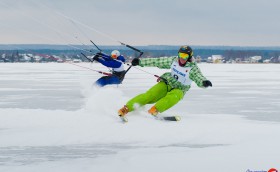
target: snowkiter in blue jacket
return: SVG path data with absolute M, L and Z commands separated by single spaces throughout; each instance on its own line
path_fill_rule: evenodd
M 124 56 L 122 56 L 118 50 L 115 50 L 111 52 L 111 56 L 101 53 L 97 53 L 92 59 L 98 62 L 107 67 L 112 68 L 112 72 L 111 75 L 103 76 L 96 81 L 95 84 L 101 87 L 105 86 L 106 85 L 117 84 L 121 84 L 124 78 L 125 73 L 124 66 L 125 59 Z

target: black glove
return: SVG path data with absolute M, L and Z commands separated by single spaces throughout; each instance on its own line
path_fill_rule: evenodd
M 96 53 L 96 55 L 99 55 L 97 56 L 102 57 L 103 54 L 100 52 Z
M 211 86 L 212 88 L 212 83 L 208 80 L 203 81 L 202 83 L 204 87 L 208 87 Z
M 98 61 L 100 56 L 100 55 L 97 54 L 92 58 L 94 62 L 94 60 Z
M 138 58 L 134 58 L 131 63 L 133 65 L 131 66 L 135 66 L 139 65 L 140 61 L 140 59 Z

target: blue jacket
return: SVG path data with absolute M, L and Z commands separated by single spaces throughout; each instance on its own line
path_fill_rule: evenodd
M 97 60 L 98 62 L 107 67 L 113 68 L 117 68 L 121 67 L 122 63 L 126 62 L 125 61 L 125 58 L 121 55 L 116 59 L 118 60 L 116 60 L 109 56 L 105 54 L 102 54 L 102 57 Z M 118 61 L 119 60 L 121 61 Z

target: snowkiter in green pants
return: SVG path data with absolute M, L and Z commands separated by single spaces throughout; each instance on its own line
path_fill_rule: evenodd
M 119 116 L 122 117 L 126 115 L 129 112 L 133 111 L 138 106 L 143 106 L 147 104 L 155 104 L 147 111 L 152 115 L 156 116 L 158 113 L 162 113 L 176 104 L 183 98 L 186 92 L 190 89 L 193 80 L 199 87 L 205 88 L 211 86 L 212 88 L 212 83 L 204 77 L 199 68 L 194 60 L 193 56 L 193 52 L 190 46 L 181 46 L 178 52 L 178 56 L 172 57 L 151 58 L 147 58 L 141 59 L 137 58 L 133 59 L 132 64 L 134 66 L 139 65 L 143 67 L 146 66 L 152 66 L 164 69 L 171 69 L 171 71 L 167 72 L 160 76 L 158 80 L 159 82 L 151 88 L 145 93 L 138 95 L 127 102 L 118 112 Z

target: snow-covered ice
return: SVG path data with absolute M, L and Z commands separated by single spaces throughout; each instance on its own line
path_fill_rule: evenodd
M 154 68 L 132 68 L 128 73 L 122 85 L 99 88 L 92 87 L 92 83 L 100 77 L 99 73 L 67 63 L 60 64 L 54 63 L 41 64 L 19 63 L 12 64 L 2 63 L 0 68 L 0 172 L 63 172 L 75 172 L 79 171 L 88 172 L 105 172 L 118 171 L 127 172 L 158 171 L 165 172 L 174 171 L 178 172 L 195 171 L 235 172 L 240 171 L 267 171 L 272 167 L 280 169 L 280 124 L 280 67 L 276 64 L 198 64 L 202 71 L 207 78 L 212 81 L 214 87 L 207 89 L 198 88 L 193 82 L 191 90 L 187 93 L 182 101 L 161 115 L 181 115 L 183 121 L 177 122 L 156 121 L 145 112 L 151 105 L 142 108 L 128 115 L 129 122 L 125 124 L 120 123 L 116 111 L 125 104 L 127 100 L 146 90 L 156 83 L 156 79 L 152 74 L 160 75 L 167 70 Z M 103 67 L 99 64 L 79 63 L 78 65 L 97 70 L 108 71 Z

